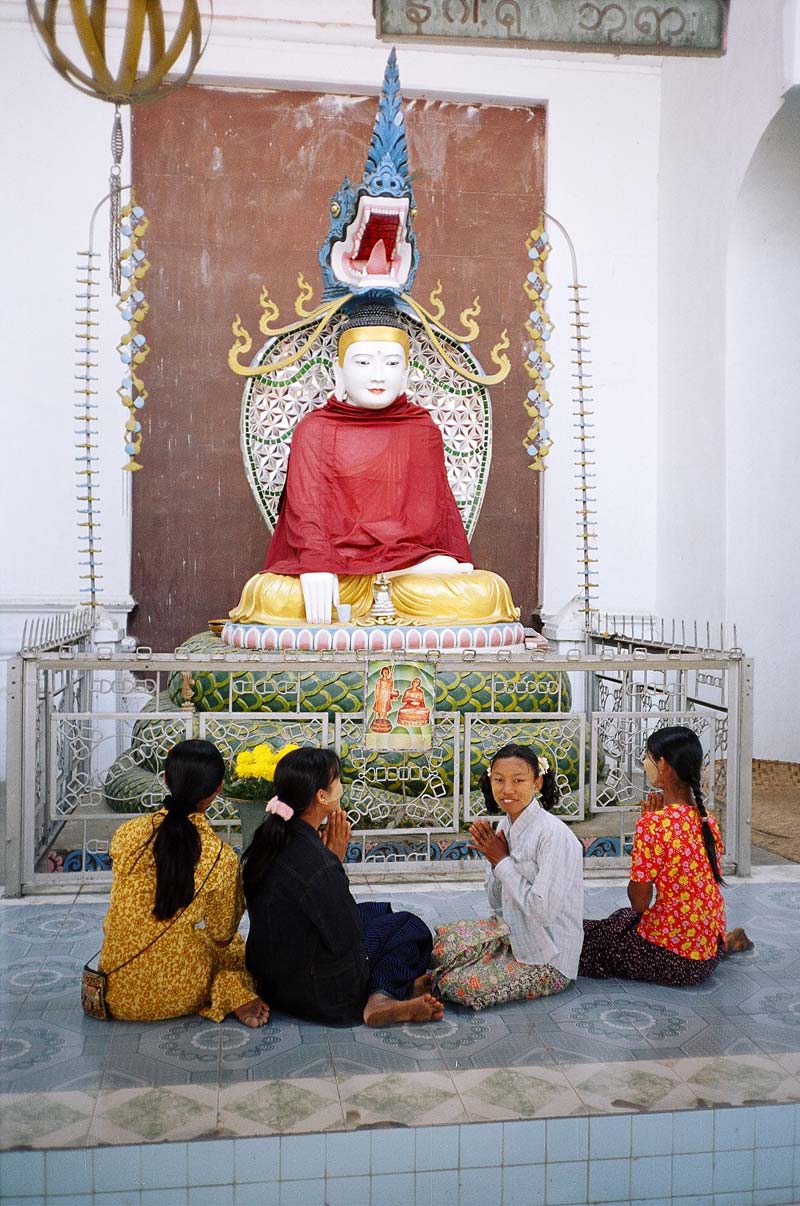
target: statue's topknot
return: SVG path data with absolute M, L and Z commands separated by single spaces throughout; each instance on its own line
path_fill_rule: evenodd
M 358 342 L 396 342 L 404 348 L 407 363 L 410 355 L 410 340 L 407 330 L 401 323 L 397 309 L 380 302 L 365 302 L 354 309 L 341 329 L 338 338 L 338 351 L 341 364 L 349 345 Z
M 380 302 L 367 302 L 353 309 L 340 331 L 340 336 L 346 332 L 354 329 L 368 327 L 392 327 L 404 331 L 405 329 L 400 321 L 397 310 L 393 307 Z

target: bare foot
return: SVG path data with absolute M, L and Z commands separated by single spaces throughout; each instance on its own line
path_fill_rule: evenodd
M 257 1028 L 267 1023 L 269 1016 L 269 1006 L 257 996 L 250 1001 L 237 1008 L 233 1012 L 235 1017 L 246 1026 L 253 1028 Z
M 428 972 L 414 979 L 411 995 L 413 997 L 418 997 L 431 992 L 433 976 Z
M 441 1002 L 429 993 L 399 1001 L 380 993 L 372 993 L 364 1009 L 363 1018 L 366 1024 L 373 1027 L 380 1027 L 401 1022 L 411 1021 L 423 1023 L 441 1021 L 444 1014 L 444 1008 Z
M 725 950 L 726 954 L 730 954 L 750 950 L 754 948 L 754 944 L 749 938 L 743 928 L 737 927 L 726 934 L 725 945 Z

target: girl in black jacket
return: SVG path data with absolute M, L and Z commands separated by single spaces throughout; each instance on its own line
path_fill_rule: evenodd
M 343 865 L 351 828 L 341 807 L 341 763 L 333 751 L 304 746 L 282 757 L 275 774 L 276 797 L 267 805 L 267 814 L 244 855 L 244 887 L 250 921 L 245 960 L 265 1000 L 289 1013 L 325 1023 L 348 1025 L 359 1019 L 374 1027 L 405 1021 L 439 1021 L 444 1007 L 430 992 L 430 976 L 426 974 L 432 947 L 431 933 L 423 921 L 410 912 L 392 913 L 390 904 L 382 902 L 355 903 Z M 321 837 L 320 826 L 328 820 Z

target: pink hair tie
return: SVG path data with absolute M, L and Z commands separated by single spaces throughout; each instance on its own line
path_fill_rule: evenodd
M 267 804 L 265 810 L 266 813 L 273 813 L 279 816 L 285 821 L 290 821 L 294 814 L 294 810 L 288 805 L 283 802 L 276 796 L 271 799 Z

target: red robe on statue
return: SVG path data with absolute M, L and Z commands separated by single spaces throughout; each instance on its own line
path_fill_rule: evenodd
M 330 398 L 324 406 L 303 418 L 294 431 L 278 518 L 265 563 L 265 571 L 288 575 L 324 571 L 340 574 L 363 575 L 412 566 L 435 554 L 446 554 L 465 564 L 472 561 L 463 523 L 446 476 L 442 435 L 427 411 L 409 402 L 404 394 L 383 410 L 367 410 Z

